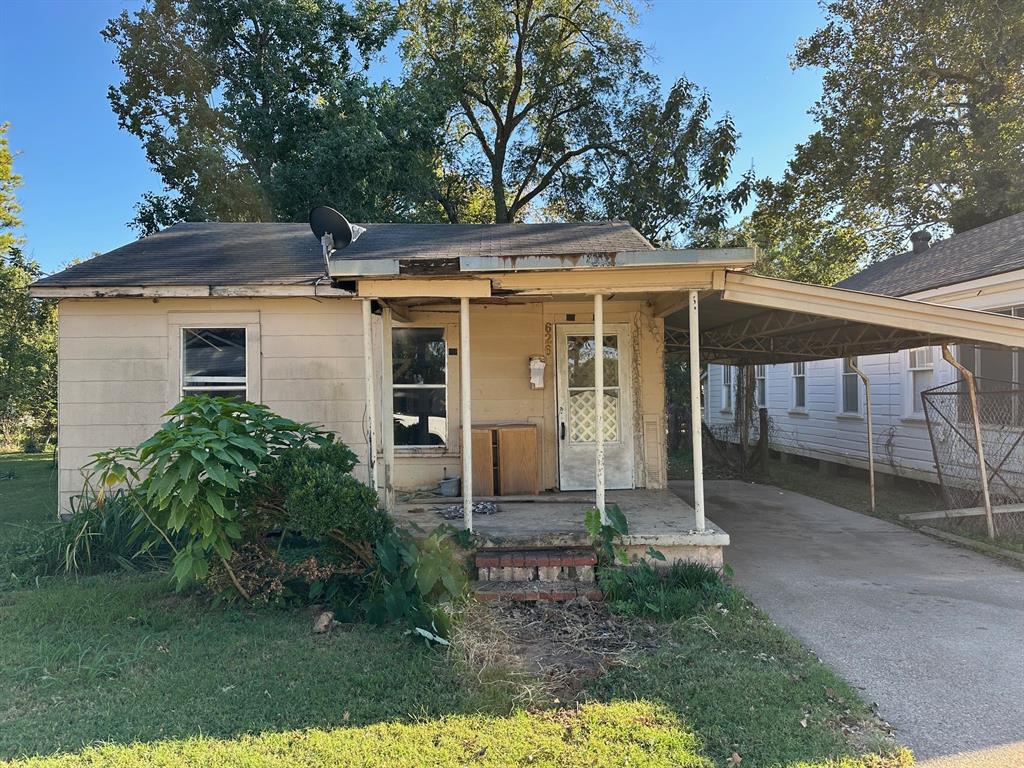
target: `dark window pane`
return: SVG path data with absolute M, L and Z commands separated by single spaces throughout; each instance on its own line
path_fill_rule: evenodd
M 593 336 L 573 336 L 566 337 L 568 376 L 568 387 L 593 387 L 595 370 L 594 361 L 596 348 Z M 619 352 L 617 347 L 618 335 L 610 335 L 604 337 L 604 386 L 618 386 L 618 362 Z
M 395 386 L 393 399 L 394 417 L 395 446 L 444 446 L 447 441 L 447 426 L 445 392 L 444 387 L 418 388 L 409 389 Z
M 845 374 L 843 377 L 843 411 L 847 413 L 859 413 L 860 408 L 858 378 L 855 374 Z
M 444 337 L 444 331 L 440 328 L 398 328 L 393 330 L 392 354 L 393 358 L 393 380 L 395 384 L 445 384 L 445 375 L 447 356 L 447 347 Z
M 183 386 L 217 386 L 244 385 L 246 374 L 245 345 L 246 332 L 244 328 L 212 328 L 208 329 L 184 329 L 183 358 Z

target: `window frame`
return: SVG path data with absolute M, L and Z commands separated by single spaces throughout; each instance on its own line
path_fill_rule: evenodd
M 178 336 L 180 345 L 179 388 L 181 398 L 198 391 L 209 394 L 211 390 L 228 392 L 240 389 L 244 390 L 243 400 L 249 400 L 249 382 L 250 378 L 249 363 L 249 332 L 245 324 L 191 325 L 180 326 Z M 244 333 L 243 352 L 243 367 L 245 371 L 242 385 L 187 385 L 185 381 L 186 363 L 186 332 L 199 330 L 240 330 Z
M 862 383 L 859 375 L 855 372 L 846 370 L 847 360 L 852 360 L 854 366 L 859 367 L 859 355 L 839 359 L 838 399 L 838 407 L 837 416 L 848 418 L 863 418 L 864 413 L 863 406 L 863 396 Z M 856 410 L 847 410 L 846 405 L 846 377 L 853 377 L 856 385 Z
M 168 410 L 181 402 L 184 381 L 183 330 L 188 329 L 233 328 L 244 328 L 246 340 L 245 348 L 246 362 L 246 395 L 248 402 L 262 403 L 261 323 L 259 311 L 184 311 L 172 310 L 167 313 L 167 357 L 165 405 Z
M 381 361 L 388 365 L 394 366 L 394 336 L 396 331 L 407 330 L 440 330 L 445 349 L 444 360 L 444 382 L 436 384 L 401 384 L 394 381 L 393 372 L 391 381 L 392 419 L 397 413 L 394 404 L 395 393 L 401 390 L 415 390 L 438 389 L 443 391 L 446 428 L 446 436 L 444 442 L 437 444 L 408 444 L 394 443 L 395 453 L 435 453 L 448 454 L 458 452 L 459 446 L 453 444 L 453 436 L 460 431 L 451 411 L 452 393 L 452 368 L 449 364 L 452 330 L 450 325 L 442 322 L 422 322 L 424 323 L 393 324 L 391 330 L 391 361 Z M 457 354 L 462 354 L 461 348 Z
M 735 378 L 733 370 L 734 366 L 728 365 L 720 365 L 721 375 L 719 386 L 720 396 L 720 413 L 732 413 L 734 409 L 735 390 L 734 385 Z
M 807 384 L 806 361 L 798 361 L 791 364 L 790 373 L 792 382 L 791 389 L 791 411 L 798 413 L 806 413 L 807 409 Z M 801 386 L 802 403 L 798 403 L 797 398 L 797 385 L 798 379 Z M 800 366 L 798 373 L 797 366 Z
M 904 403 L 904 418 L 914 420 L 925 420 L 925 413 L 923 404 L 914 396 L 915 388 L 914 384 L 915 374 L 923 372 L 930 372 L 932 376 L 932 382 L 929 388 L 935 386 L 936 364 L 935 347 L 925 346 L 905 350 Z M 929 360 L 927 365 L 915 365 L 915 351 L 928 350 Z
M 768 366 L 765 364 L 754 364 L 754 403 L 756 408 L 766 408 L 768 396 L 768 381 L 767 370 Z

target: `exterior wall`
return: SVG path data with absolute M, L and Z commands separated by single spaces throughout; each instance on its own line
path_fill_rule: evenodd
M 62 511 L 83 488 L 83 469 L 96 451 L 139 443 L 161 426 L 163 413 L 177 401 L 180 390 L 180 328 L 184 325 L 246 325 L 248 333 L 249 395 L 286 417 L 320 424 L 334 431 L 360 455 L 365 455 L 365 404 L 360 302 L 345 298 L 224 298 L 182 299 L 63 299 L 59 305 L 59 497 Z M 542 487 L 553 488 L 558 485 L 554 326 L 573 313 L 578 323 L 593 322 L 591 302 L 551 302 L 520 305 L 474 304 L 471 311 L 474 423 L 524 421 L 537 424 L 542 438 Z M 606 322 L 629 322 L 633 353 L 635 478 L 637 487 L 664 487 L 666 479 L 663 360 L 663 324 L 644 302 L 606 301 Z M 410 489 L 434 484 L 444 476 L 461 475 L 458 356 L 449 358 L 447 399 L 449 443 L 448 448 L 396 450 L 396 488 Z M 446 326 L 448 347 L 459 349 L 458 306 L 432 312 L 415 312 L 412 325 Z M 545 388 L 529 389 L 528 362 L 530 355 L 546 356 Z M 378 357 L 376 368 L 379 373 L 379 317 L 375 317 Z
M 792 366 L 788 364 L 768 366 L 766 372 L 766 399 L 772 426 L 772 447 L 783 451 L 863 468 L 867 466 L 866 417 L 840 413 L 840 360 L 825 360 L 806 363 L 806 408 L 801 411 L 793 408 Z M 913 397 L 908 370 L 909 359 L 907 350 L 896 353 L 861 357 L 859 364 L 871 380 L 876 469 L 883 472 L 937 482 L 931 445 L 924 418 L 912 416 L 909 399 Z M 1014 279 L 1014 273 L 970 284 L 963 284 L 908 297 L 973 309 L 992 310 L 1024 304 L 1024 272 Z M 733 414 L 722 409 L 722 367 L 713 364 L 709 369 L 705 408 L 707 422 L 713 427 L 732 423 Z M 941 348 L 932 351 L 935 363 L 933 387 L 957 380 L 960 376 L 941 356 Z

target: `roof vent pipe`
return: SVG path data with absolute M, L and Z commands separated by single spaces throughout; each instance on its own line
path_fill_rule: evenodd
M 924 229 L 913 232 L 910 237 L 914 254 L 919 254 L 928 250 L 931 237 L 931 233 L 927 230 Z

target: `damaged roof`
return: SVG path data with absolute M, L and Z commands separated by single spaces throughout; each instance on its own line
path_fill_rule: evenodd
M 40 280 L 34 285 L 48 287 L 186 285 L 310 285 L 324 278 L 324 261 L 320 245 L 306 223 L 202 223 L 177 224 Z M 589 222 L 581 223 L 497 224 L 360 224 L 367 230 L 357 241 L 332 256 L 332 268 L 335 262 L 427 262 L 480 257 L 519 258 L 535 256 L 571 257 L 616 254 L 654 249 L 641 234 L 626 222 Z
M 884 260 L 838 283 L 835 287 L 892 296 L 902 296 L 1012 271 L 1024 269 L 1024 211 L 937 242 L 919 253 L 909 252 Z

